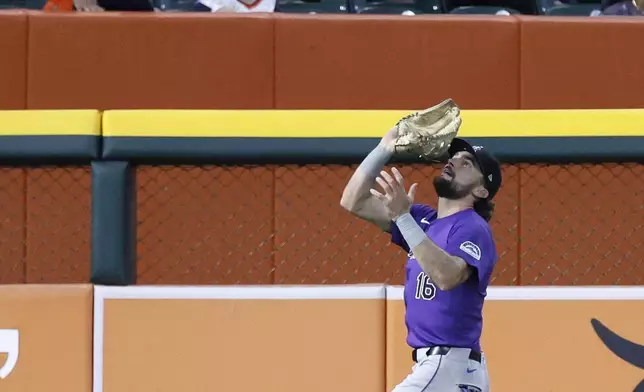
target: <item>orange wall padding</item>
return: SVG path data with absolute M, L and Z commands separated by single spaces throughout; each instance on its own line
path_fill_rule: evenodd
M 17 358 L 16 365 L 2 382 L 3 392 L 63 391 L 68 392 L 115 392 L 128 391 L 153 392 L 233 390 L 238 392 L 265 391 L 298 392 L 303 391 L 388 392 L 408 375 L 413 365 L 410 348 L 407 344 L 402 287 L 364 286 L 145 287 L 114 287 L 62 284 L 0 285 L 0 335 L 3 339 L 0 359 Z M 631 391 L 642 379 L 641 370 L 611 352 L 619 345 L 600 338 L 594 328 L 600 323 L 637 348 L 644 338 L 641 291 L 634 287 L 628 296 L 606 287 L 590 293 L 582 288 L 568 289 L 547 300 L 544 290 L 521 288 L 514 292 L 489 290 L 484 312 L 482 348 L 487 364 L 492 388 L 498 392 L 587 391 Z M 262 363 L 249 375 L 247 362 Z M 522 358 L 526 345 L 530 346 L 530 354 Z M 593 361 L 576 361 L 580 355 Z M 557 355 L 553 355 L 552 345 L 557 346 Z
M 639 49 L 644 29 L 644 21 L 604 18 L 457 16 L 453 15 L 405 17 L 399 16 L 335 15 L 253 15 L 85 13 L 21 12 L 0 12 L 0 47 L 4 48 L 0 70 L 0 108 L 86 108 L 109 109 L 138 108 L 190 108 L 261 109 L 265 108 L 404 109 L 421 108 L 450 96 L 466 109 L 597 108 L 644 108 L 644 54 Z

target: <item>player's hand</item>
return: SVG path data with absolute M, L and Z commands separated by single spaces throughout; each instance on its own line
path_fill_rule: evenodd
M 383 170 L 380 176 L 376 178 L 376 181 L 381 187 L 384 192 L 384 194 L 372 188 L 369 192 L 383 203 L 388 213 L 389 217 L 393 220 L 406 213 L 409 213 L 414 200 L 417 184 L 413 183 L 407 192 L 404 187 L 404 178 L 396 168 L 392 168 L 392 175 Z

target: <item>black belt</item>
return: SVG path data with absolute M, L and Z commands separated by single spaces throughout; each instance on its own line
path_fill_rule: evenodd
M 435 346 L 427 349 L 426 354 L 427 356 L 436 355 L 446 355 L 450 351 L 451 347 L 443 346 Z M 481 363 L 481 353 L 474 350 L 470 350 L 469 359 Z M 414 349 L 412 352 L 412 358 L 414 362 L 417 362 L 417 353 L 418 349 Z

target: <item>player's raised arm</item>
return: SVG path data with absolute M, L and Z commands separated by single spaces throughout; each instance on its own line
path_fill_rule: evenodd
M 396 137 L 398 132 L 394 126 L 384 137 L 378 145 L 362 162 L 356 170 L 345 187 L 340 202 L 341 206 L 346 210 L 359 217 L 376 225 L 385 231 L 390 232 L 392 222 L 382 203 L 370 193 L 370 189 L 374 187 L 376 179 L 394 154 Z
M 447 291 L 452 289 L 464 282 L 470 275 L 471 269 L 462 258 L 451 255 L 434 243 L 417 223 L 410 213 L 414 200 L 416 184 L 413 184 L 408 192 L 404 189 L 404 180 L 397 168 L 392 169 L 393 176 L 388 173 L 384 172 L 376 180 L 385 192 L 385 195 L 374 189 L 369 190 L 375 197 L 382 202 L 389 217 L 397 226 L 413 254 L 422 268 L 431 278 L 434 283 L 442 290 Z

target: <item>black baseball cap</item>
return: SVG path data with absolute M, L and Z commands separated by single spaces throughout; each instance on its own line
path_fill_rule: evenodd
M 501 187 L 502 181 L 501 165 L 491 153 L 486 150 L 483 146 L 473 145 L 461 138 L 454 138 L 450 145 L 448 152 L 450 158 L 459 152 L 464 151 L 468 152 L 474 156 L 478 165 L 484 176 L 485 182 L 485 186 L 489 193 L 488 199 L 491 200 L 497 193 Z

